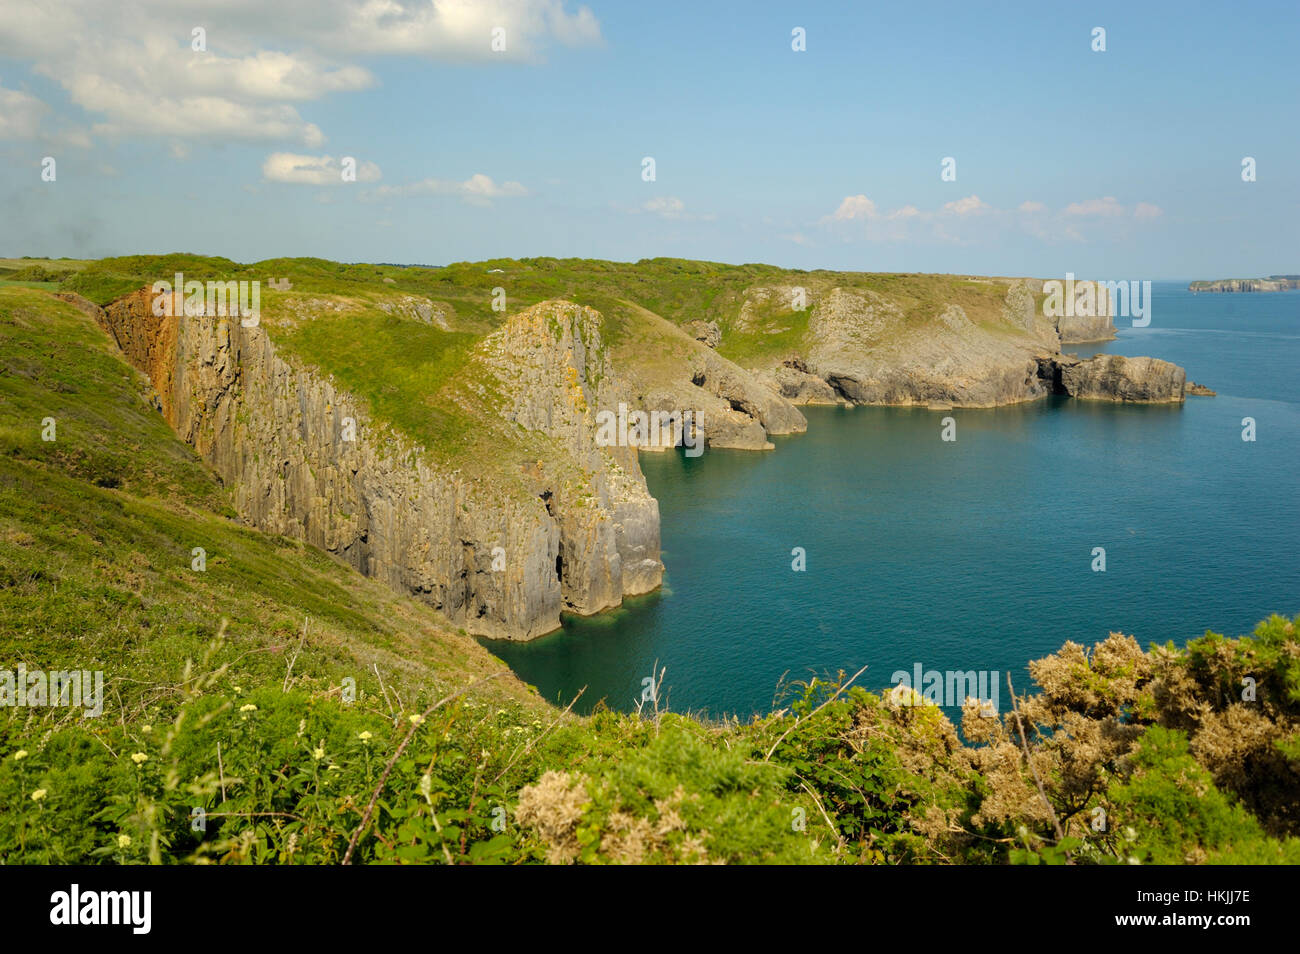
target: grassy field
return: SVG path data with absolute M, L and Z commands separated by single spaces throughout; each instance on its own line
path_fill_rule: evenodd
M 0 288 L 9 287 L 21 287 L 54 290 L 59 288 L 63 282 L 90 263 L 90 260 L 58 259 L 54 260 L 25 258 L 13 259 L 0 258 Z

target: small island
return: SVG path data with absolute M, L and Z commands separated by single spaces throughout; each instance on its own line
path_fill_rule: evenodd
M 1300 275 L 1273 275 L 1266 278 L 1246 279 L 1225 279 L 1210 281 L 1195 281 L 1188 286 L 1191 292 L 1274 292 L 1300 289 Z

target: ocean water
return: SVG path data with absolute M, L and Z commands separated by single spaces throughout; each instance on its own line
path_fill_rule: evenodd
M 1300 611 L 1300 293 L 1192 295 L 1183 283 L 1156 283 L 1150 327 L 1136 330 L 1119 318 L 1120 338 L 1103 346 L 1073 350 L 1161 357 L 1185 366 L 1191 379 L 1217 390 L 1218 397 L 1191 397 L 1184 406 L 1124 406 L 1054 398 L 1016 407 L 945 412 L 883 408 L 807 408 L 808 433 L 777 439 L 774 453 L 708 450 L 702 456 L 642 455 L 642 467 L 661 508 L 665 585 L 661 591 L 594 618 L 565 618 L 563 631 L 528 643 L 484 642 L 548 699 L 565 703 L 586 687 L 576 709 L 587 712 L 599 700 L 616 709 L 633 709 L 655 664 L 666 669 L 660 701 L 673 709 L 746 716 L 771 709 L 783 684 L 870 665 L 858 683 L 874 690 L 890 687 L 898 670 L 996 671 L 1005 712 L 1007 672 L 1020 692 L 1029 686 L 1027 661 L 1054 652 L 1067 640 L 1090 644 L 1117 630 L 1143 643 L 1187 640 L 1210 630 L 1241 635 L 1269 614 Z M 941 418 L 950 415 L 957 421 L 957 441 L 941 441 Z M 1243 417 L 1256 421 L 1256 441 L 1242 441 Z M 792 570 L 796 546 L 806 552 L 806 571 Z M 1106 570 L 1093 571 L 1095 547 L 1105 548 Z

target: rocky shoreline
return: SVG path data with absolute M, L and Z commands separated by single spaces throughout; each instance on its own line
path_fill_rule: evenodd
M 944 408 L 987 408 L 1035 400 L 1054 394 L 1090 400 L 1141 403 L 1181 403 L 1188 394 L 1214 394 L 1207 388 L 1187 382 L 1184 369 L 1159 359 L 1100 354 L 1084 360 L 1064 352 L 1064 345 L 1112 341 L 1117 333 L 1109 314 L 1052 319 L 1042 315 L 1035 303 L 1042 282 L 1009 280 L 999 328 L 972 321 L 960 305 L 948 305 L 927 325 L 907 327 L 897 304 L 869 291 L 832 288 L 810 300 L 809 346 L 804 353 L 784 358 L 777 366 L 751 371 L 758 382 L 793 405 L 839 404 Z M 717 347 L 720 336 L 714 328 L 708 337 L 710 347 Z M 1099 311 L 1108 312 L 1103 299 Z

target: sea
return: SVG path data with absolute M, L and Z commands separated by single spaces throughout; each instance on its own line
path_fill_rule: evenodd
M 807 434 L 773 438 L 777 449 L 767 453 L 711 449 L 694 459 L 678 453 L 641 455 L 642 470 L 661 506 L 663 589 L 593 617 L 564 617 L 562 630 L 531 642 L 483 641 L 485 645 L 550 700 L 588 713 L 600 703 L 622 711 L 651 708 L 743 719 L 784 706 L 809 680 L 863 672 L 855 683 L 876 692 L 938 676 L 946 691 L 963 687 L 946 674 L 977 674 L 1000 687 L 996 705 L 1008 710 L 1007 675 L 1018 693 L 1033 689 L 1027 665 L 1072 641 L 1089 647 L 1116 631 L 1142 644 L 1184 643 L 1209 631 L 1246 635 L 1269 614 L 1300 614 L 1300 293 L 1191 293 L 1184 282 L 1154 282 L 1149 326 L 1118 319 L 1118 339 L 1103 345 L 1066 347 L 1068 352 L 1155 356 L 1178 364 L 1218 396 L 1188 398 L 1183 406 L 1128 405 L 1055 398 L 995 409 L 805 407 Z M 941 698 L 950 716 L 963 699 Z

